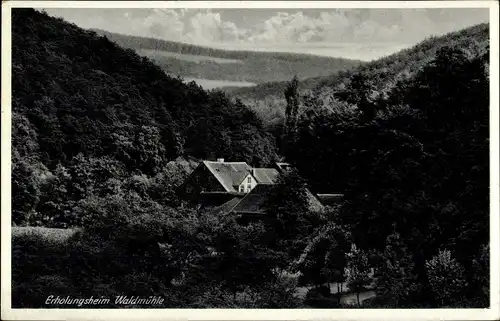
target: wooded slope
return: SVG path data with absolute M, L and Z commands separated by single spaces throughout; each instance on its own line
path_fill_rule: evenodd
M 175 76 L 221 80 L 252 82 L 258 84 L 275 81 L 284 81 L 297 74 L 301 79 L 318 76 L 325 76 L 360 65 L 361 61 L 339 58 L 293 53 L 242 51 L 236 51 L 216 49 L 169 41 L 152 38 L 125 35 L 99 30 L 95 30 L 99 35 L 104 35 L 124 48 L 129 48 L 154 60 L 164 71 Z

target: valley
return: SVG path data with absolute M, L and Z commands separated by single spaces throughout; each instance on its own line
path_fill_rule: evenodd
M 156 296 L 163 298 L 161 306 L 126 306 L 132 308 L 352 309 L 357 308 L 488 308 L 490 279 L 489 25 L 484 23 L 427 40 L 372 62 L 292 53 L 223 50 L 170 41 L 85 29 L 32 8 L 12 9 L 12 308 L 46 308 L 46 294 L 77 297 Z M 109 302 L 93 308 L 120 308 Z
M 105 36 L 125 48 L 129 48 L 151 59 L 165 71 L 175 77 L 179 76 L 184 77 L 237 82 L 262 84 L 268 82 L 287 81 L 295 75 L 302 79 L 310 77 L 330 75 L 338 71 L 349 69 L 362 63 L 358 60 L 311 55 L 299 53 L 244 51 L 216 49 L 158 39 L 124 35 L 98 30 L 92 30 L 98 34 Z

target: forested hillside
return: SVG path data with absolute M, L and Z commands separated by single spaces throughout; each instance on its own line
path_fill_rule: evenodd
M 303 95 L 309 94 L 313 95 L 316 103 L 328 106 L 332 101 L 334 93 L 341 91 L 349 85 L 351 77 L 361 73 L 375 96 L 384 96 L 401 81 L 408 79 L 434 58 L 438 50 L 444 47 L 451 46 L 465 48 L 477 46 L 483 48 L 489 43 L 488 24 L 481 24 L 466 29 L 438 37 L 432 37 L 410 48 L 371 62 L 361 64 L 357 67 L 331 74 L 325 77 L 321 76 L 300 80 L 300 88 Z M 284 122 L 285 100 L 283 94 L 288 82 L 274 82 L 247 88 L 226 88 L 225 91 L 238 98 L 258 112 L 263 118 L 272 123 Z
M 194 84 L 186 84 L 165 74 L 160 68 L 131 50 L 122 49 L 108 39 L 33 10 L 15 10 L 13 16 L 13 61 L 13 99 L 12 104 L 13 142 L 14 222 L 19 223 L 30 213 L 39 211 L 44 202 L 38 199 L 39 187 L 33 186 L 36 173 L 67 173 L 72 185 L 63 198 L 78 200 L 87 192 L 74 190 L 77 182 L 83 184 L 89 169 L 81 166 L 95 166 L 100 172 L 100 179 L 123 178 L 123 175 L 157 175 L 168 162 L 180 156 L 187 156 L 206 159 L 219 157 L 246 161 L 255 165 L 264 165 L 276 158 L 274 139 L 262 129 L 262 123 L 253 112 L 241 104 L 230 102 L 221 92 L 206 92 Z
M 481 25 L 449 36 L 449 46 L 442 46 L 443 41 L 435 41 L 436 47 L 426 49 L 433 55 L 412 62 L 409 66 L 420 66 L 403 79 L 397 79 L 396 68 L 383 71 L 366 67 L 347 80 L 347 85 L 335 92 L 332 99 L 325 102 L 318 94 L 300 98 L 298 81 L 294 79 L 285 90 L 287 109 L 282 150 L 285 155 L 313 185 L 313 191 L 343 191 L 345 202 L 338 214 L 338 222 L 352 233 L 353 241 L 363 251 L 374 254 L 374 265 L 379 267 L 376 293 L 387 299 L 386 303 L 401 306 L 425 304 L 431 298 L 442 305 L 487 303 L 489 225 L 489 41 L 475 42 L 488 37 L 487 26 Z M 299 105 L 304 107 L 305 113 L 298 113 Z M 415 48 L 427 48 L 429 42 Z M 380 80 L 377 75 L 388 75 Z M 452 41 L 455 37 L 463 41 Z
M 106 297 L 112 300 L 96 307 L 135 307 L 116 304 L 114 295 L 141 296 L 162 296 L 161 306 L 143 305 L 139 307 L 183 308 L 236 307 L 299 307 L 302 303 L 292 296 L 296 285 L 287 282 L 274 272 L 276 267 L 286 265 L 285 251 L 262 246 L 270 236 L 261 225 L 239 226 L 232 217 L 216 217 L 190 206 L 177 197 L 176 189 L 198 164 L 198 158 L 224 157 L 229 160 L 244 160 L 256 166 L 264 166 L 276 157 L 273 139 L 263 131 L 261 122 L 252 111 L 238 103 L 231 103 L 221 92 L 207 92 L 192 83 L 188 85 L 166 75 L 160 68 L 131 50 L 124 50 L 108 39 L 31 9 L 13 9 L 12 14 L 12 70 L 13 74 L 12 133 L 12 215 L 13 228 L 12 251 L 12 307 L 29 307 L 89 308 L 89 305 L 46 305 L 47 296 Z
M 148 305 L 140 308 L 335 308 L 358 307 L 395 308 L 489 307 L 489 48 L 484 24 L 447 37 L 415 47 L 428 55 L 398 63 L 392 58 L 375 69 L 362 69 L 338 79 L 339 84 L 326 100 L 323 89 L 304 93 L 297 78 L 285 84 L 282 93 L 285 106 L 275 128 L 266 127 L 259 116 L 241 102 L 228 99 L 221 91 L 209 92 L 171 77 L 151 61 L 100 36 L 31 9 L 12 10 L 12 214 L 13 228 L 12 251 L 12 308 L 90 308 L 84 305 L 47 306 L 47 293 L 63 297 L 111 297 L 112 301 L 92 308 L 139 307 L 114 303 L 114 296 L 161 296 L 165 300 L 160 306 Z M 202 159 L 219 157 L 245 161 L 259 167 L 283 157 L 297 169 L 281 174 L 266 196 L 267 220 L 242 223 L 233 215 L 220 215 L 182 200 L 175 191 Z M 343 203 L 317 211 L 309 210 L 307 191 L 344 194 Z M 360 301 L 360 293 L 369 291 L 377 293 L 372 301 Z M 355 303 L 344 303 L 344 294 L 357 298 Z M 404 78 L 398 75 L 407 67 L 411 69 Z M 305 295 L 297 296 L 299 288 Z
M 360 64 L 360 61 L 341 58 L 336 58 L 302 54 L 270 52 L 234 51 L 215 49 L 151 38 L 123 35 L 99 30 L 95 30 L 99 35 L 104 35 L 124 48 L 130 48 L 145 56 L 154 60 L 164 71 L 175 76 L 216 80 L 251 82 L 258 84 L 269 82 L 289 80 L 294 74 L 301 78 L 330 75 L 339 71 L 349 69 Z

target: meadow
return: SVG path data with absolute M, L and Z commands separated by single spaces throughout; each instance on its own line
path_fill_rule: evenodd
M 185 82 L 189 82 L 193 81 L 206 90 L 212 90 L 210 89 L 229 87 L 235 88 L 236 87 L 251 87 L 256 85 L 255 83 L 249 82 L 240 81 L 220 80 L 215 80 L 199 78 L 194 78 L 186 77 L 184 78 Z
M 162 57 L 169 57 L 181 60 L 183 61 L 196 62 L 198 63 L 201 62 L 209 61 L 217 63 L 226 64 L 243 63 L 243 61 L 238 59 L 231 59 L 216 57 L 201 55 L 190 54 L 175 52 L 166 51 L 160 50 L 144 49 L 140 49 L 136 51 L 141 55 L 143 55 L 154 59 L 154 58 L 159 56 Z

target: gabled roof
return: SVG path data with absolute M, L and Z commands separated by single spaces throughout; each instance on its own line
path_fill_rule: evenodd
M 241 200 L 237 205 L 232 208 L 233 212 L 248 213 L 256 213 L 263 214 L 265 213 L 264 204 L 267 199 L 269 194 L 268 194 L 271 189 L 274 186 L 270 184 L 258 184 L 244 197 Z
M 238 213 L 265 214 L 266 210 L 264 205 L 269 195 L 270 190 L 275 186 L 272 184 L 258 184 L 256 187 L 245 196 L 244 196 L 238 204 L 232 208 L 232 211 Z M 306 194 L 308 199 L 309 205 L 310 210 L 319 211 L 323 209 L 324 207 L 318 199 L 314 195 L 310 190 L 306 188 Z
M 272 184 L 276 183 L 277 178 L 279 174 L 278 170 L 277 170 L 273 168 L 254 168 L 253 173 L 253 175 L 259 184 Z
M 248 174 L 251 173 L 251 167 L 247 163 L 243 162 L 225 162 L 203 161 L 203 163 L 217 179 L 223 186 L 228 192 L 236 192 L 238 191 L 233 187 L 239 185 Z

